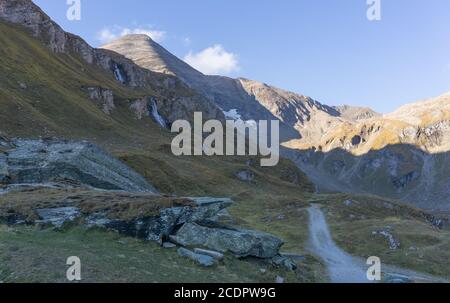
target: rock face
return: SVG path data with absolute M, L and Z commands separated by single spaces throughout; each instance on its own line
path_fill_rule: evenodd
M 73 181 L 83 185 L 91 186 L 95 188 L 111 190 L 124 190 L 132 192 L 150 192 L 157 193 L 156 189 L 141 176 L 128 167 L 99 148 L 87 142 L 52 140 L 13 140 L 14 148 L 9 150 L 7 154 L 0 154 L 0 170 L 3 181 L 13 184 L 20 184 L 29 183 L 33 184 L 55 182 L 67 180 Z
M 151 117 L 157 124 L 163 128 L 168 128 L 167 121 L 168 120 L 159 113 L 158 103 L 156 99 L 151 97 L 144 97 L 144 98 L 132 101 L 130 106 L 131 110 L 135 113 L 137 119 L 141 120 L 144 117 Z M 169 114 L 169 120 L 176 119 L 173 114 Z
M 335 110 L 339 112 L 341 117 L 347 120 L 356 122 L 358 121 L 365 120 L 382 116 L 378 113 L 369 108 L 363 107 L 352 106 L 346 105 L 342 105 L 344 106 L 337 106 L 333 107 Z
M 281 246 L 283 245 L 283 241 L 269 234 L 249 230 L 217 228 L 204 227 L 194 223 L 189 223 L 182 226 L 174 236 L 170 236 L 172 241 L 183 246 L 200 246 L 215 250 L 222 252 L 228 252 L 240 257 L 246 257 L 271 258 L 277 255 Z
M 86 89 L 89 95 L 89 98 L 94 101 L 97 105 L 99 105 L 104 113 L 109 115 L 115 109 L 114 98 L 113 92 L 111 90 L 102 88 L 100 87 L 88 87 Z

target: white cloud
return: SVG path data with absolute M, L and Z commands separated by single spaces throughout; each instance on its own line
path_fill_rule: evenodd
M 143 34 L 147 35 L 153 39 L 154 41 L 159 42 L 163 41 L 166 35 L 166 32 L 157 30 L 154 30 L 147 26 L 138 27 L 134 28 L 130 28 L 118 26 L 114 26 L 112 27 L 107 27 L 103 29 L 97 33 L 97 40 L 104 44 L 111 42 L 116 39 L 123 36 L 131 34 Z
M 211 75 L 212 74 L 228 74 L 239 70 L 240 69 L 238 60 L 237 55 L 227 51 L 220 45 L 218 44 L 211 47 L 207 48 L 202 51 L 198 53 L 193 53 L 191 52 L 184 57 L 184 61 L 193 67 L 205 74 Z

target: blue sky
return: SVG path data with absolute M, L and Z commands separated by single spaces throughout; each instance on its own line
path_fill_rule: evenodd
M 313 97 L 321 102 L 332 105 L 344 104 L 369 106 L 380 112 L 390 112 L 402 104 L 439 95 L 450 90 L 450 0 L 381 0 L 381 21 L 368 21 L 366 14 L 368 7 L 366 0 L 206 0 L 126 0 L 81 0 L 81 21 L 69 21 L 66 16 L 67 7 L 66 0 L 33 0 L 66 30 L 81 36 L 94 46 L 101 46 L 101 32 L 103 40 L 129 32 L 148 32 L 162 45 L 180 58 L 184 58 L 206 72 L 253 79 Z

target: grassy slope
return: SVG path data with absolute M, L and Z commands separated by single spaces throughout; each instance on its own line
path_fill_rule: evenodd
M 83 282 L 166 282 L 274 282 L 277 275 L 282 275 L 292 282 L 299 280 L 294 274 L 275 269 L 257 260 L 238 260 L 232 257 L 227 257 L 223 263 L 213 268 L 203 268 L 195 265 L 190 261 L 179 257 L 174 249 L 162 249 L 157 244 L 119 236 L 118 234 L 94 230 L 86 230 L 82 228 L 74 228 L 64 231 L 40 230 L 30 227 L 22 227 L 8 228 L 0 225 L 0 281 L 7 282 L 66 282 L 66 259 L 70 256 L 79 256 L 82 263 L 82 276 Z M 267 272 L 262 274 L 259 268 L 266 268 Z

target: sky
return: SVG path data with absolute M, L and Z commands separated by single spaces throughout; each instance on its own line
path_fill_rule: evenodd
M 71 2 L 79 0 L 33 0 L 39 6 L 67 31 L 78 34 L 92 45 L 97 47 L 124 34 L 133 33 L 146 33 L 171 52 L 206 74 L 215 74 L 252 79 L 308 96 L 328 105 L 339 105 L 343 104 L 368 106 L 382 113 L 389 113 L 404 104 L 431 97 L 450 91 L 450 1 L 446 0 L 257 0 L 100 0 L 81 0 L 80 20 L 68 20 L 67 13 Z M 371 21 L 367 16 L 368 10 L 381 19 Z M 377 6 L 366 2 L 379 1 L 381 10 L 375 10 Z

